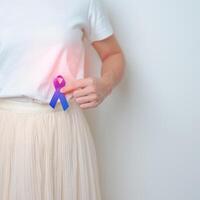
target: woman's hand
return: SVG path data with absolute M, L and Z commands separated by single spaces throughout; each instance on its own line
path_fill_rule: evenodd
M 72 96 L 79 105 L 81 108 L 85 109 L 89 108 L 93 108 L 99 105 L 105 98 L 107 96 L 111 93 L 112 89 L 112 86 L 108 78 L 103 77 L 99 78 L 98 78 L 91 77 L 87 78 L 76 80 L 68 85 L 62 88 L 60 91 L 65 94 L 70 93 L 72 93 Z
M 71 93 L 74 98 L 81 108 L 91 108 L 95 107 L 101 103 L 111 92 L 121 79 L 124 71 L 124 58 L 123 53 L 114 35 L 113 35 L 103 40 L 93 42 L 92 45 L 99 55 L 102 61 L 101 78 L 88 78 L 76 80 L 65 87 L 64 86 L 61 90 L 64 94 Z

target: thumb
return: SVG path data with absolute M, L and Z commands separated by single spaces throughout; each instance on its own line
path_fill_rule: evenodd
M 75 85 L 72 83 L 69 84 L 60 89 L 60 92 L 65 93 L 69 93 L 73 92 L 74 89 L 75 91 Z

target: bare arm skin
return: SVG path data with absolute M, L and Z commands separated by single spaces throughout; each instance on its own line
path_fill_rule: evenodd
M 116 38 L 113 33 L 113 35 L 103 40 L 93 42 L 92 45 L 97 52 L 102 62 L 101 74 L 101 78 L 91 77 L 85 78 L 77 80 L 69 85 L 61 89 L 64 94 L 71 93 L 81 108 L 85 109 L 89 108 L 93 108 L 99 105 L 112 91 L 118 84 L 121 80 L 123 76 L 124 72 L 125 65 L 125 61 L 123 53 Z

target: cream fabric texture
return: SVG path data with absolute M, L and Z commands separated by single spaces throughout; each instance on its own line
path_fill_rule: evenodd
M 98 164 L 95 147 L 92 135 L 86 119 L 83 112 L 73 99 L 70 100 L 70 106 L 67 111 L 63 111 L 60 103 L 57 105 L 55 110 L 46 105 L 42 105 L 32 102 L 20 102 L 0 99 L 0 199 L 3 200 L 101 200 L 98 170 Z

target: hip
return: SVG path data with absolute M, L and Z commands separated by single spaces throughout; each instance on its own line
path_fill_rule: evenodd
M 77 109 L 81 110 L 78 105 L 73 98 L 70 98 L 68 101 L 69 107 L 68 109 L 64 111 L 63 109 L 60 101 L 58 101 L 54 109 L 48 104 L 42 104 L 37 102 L 31 101 L 17 101 L 10 99 L 0 98 L 0 112 L 5 112 L 10 113 L 8 112 L 21 113 L 51 113 L 64 112 L 66 113 L 73 109 Z

